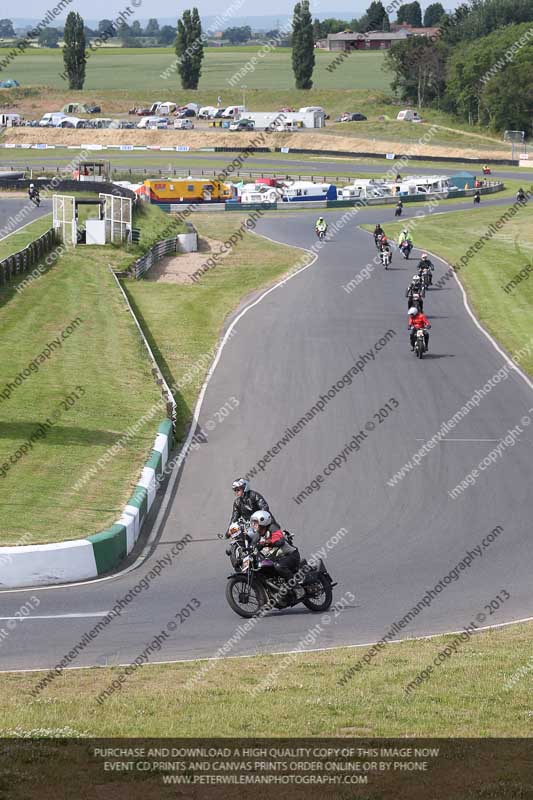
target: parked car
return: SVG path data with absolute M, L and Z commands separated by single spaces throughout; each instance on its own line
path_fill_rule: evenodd
M 174 129 L 193 129 L 194 125 L 190 119 L 184 118 L 179 119 L 174 119 Z
M 119 120 L 118 123 L 118 128 L 121 129 L 133 129 L 135 126 L 134 122 L 131 122 L 127 120 Z
M 253 130 L 255 127 L 255 121 L 248 119 L 242 119 L 232 122 L 229 126 L 229 130 L 234 131 Z
M 93 113 L 101 113 L 101 107 L 98 105 L 87 104 L 86 108 L 87 112 L 92 114 Z
M 295 108 L 285 107 L 278 110 L 281 113 L 293 113 L 295 112 Z
M 175 116 L 180 119 L 188 118 L 197 116 L 195 110 L 191 108 L 186 107 L 184 108 L 178 108 L 176 112 L 175 111 Z
M 140 107 L 136 109 L 134 113 L 138 116 L 142 116 L 141 117 L 150 115 L 150 108 L 144 107 Z
M 357 112 L 352 113 L 346 112 L 336 119 L 337 122 L 363 121 L 367 121 L 367 117 L 364 114 Z

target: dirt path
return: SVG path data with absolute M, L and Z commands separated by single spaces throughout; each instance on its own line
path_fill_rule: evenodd
M 199 237 L 198 241 L 199 251 L 191 253 L 185 253 L 174 256 L 165 257 L 155 264 L 145 276 L 145 280 L 166 283 L 193 284 L 192 275 L 199 271 L 204 271 L 206 263 L 212 254 L 219 251 L 222 242 L 206 237 Z M 220 266 L 227 252 L 221 254 L 216 266 Z

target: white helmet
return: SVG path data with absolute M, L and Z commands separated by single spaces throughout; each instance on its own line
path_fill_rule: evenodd
M 408 233 L 408 229 L 406 228 L 404 228 L 402 232 L 403 234 L 407 235 Z
M 429 259 L 428 258 L 428 254 L 424 252 L 423 252 L 421 257 L 422 259 L 423 260 Z
M 265 510 L 261 509 L 253 514 L 250 519 L 251 523 L 256 522 L 261 526 L 267 526 L 271 524 L 272 518 L 269 512 Z
M 245 493 L 248 490 L 249 486 L 249 482 L 244 478 L 239 478 L 235 480 L 234 480 L 232 485 L 232 489 L 234 490 L 243 488 Z
M 34 184 L 33 182 L 29 184 L 29 188 L 31 189 L 34 188 Z
M 408 314 L 409 316 L 413 316 L 418 314 L 418 310 L 417 308 L 413 306 L 408 310 Z
M 421 279 L 419 275 L 418 274 L 414 274 L 416 275 L 413 275 L 412 280 L 413 283 L 419 283 Z

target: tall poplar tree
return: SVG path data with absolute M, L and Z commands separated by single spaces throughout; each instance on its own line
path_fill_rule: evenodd
M 83 89 L 85 79 L 86 55 L 86 43 L 84 31 L 84 22 L 82 17 L 76 12 L 70 12 L 67 17 L 64 30 L 64 39 L 63 56 L 65 71 L 69 84 L 69 89 L 75 90 L 79 90 Z

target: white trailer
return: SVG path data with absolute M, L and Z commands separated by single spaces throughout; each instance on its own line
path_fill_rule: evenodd
M 299 128 L 320 128 L 325 126 L 325 117 L 324 112 L 319 111 L 301 112 L 281 112 L 277 111 L 267 112 L 253 112 L 247 111 L 246 118 L 254 121 L 256 130 L 277 129 L 279 125 L 284 125 L 291 122 L 290 129 L 296 130 Z

